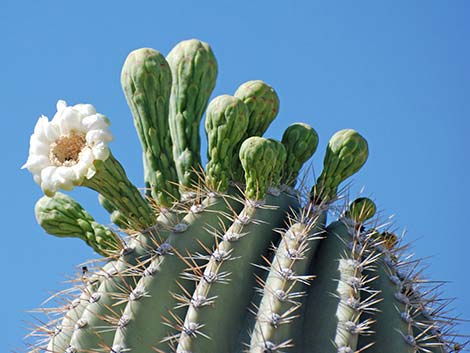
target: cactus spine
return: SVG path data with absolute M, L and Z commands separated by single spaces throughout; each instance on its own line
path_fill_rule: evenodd
M 31 139 L 30 157 L 24 167 L 30 170 L 46 194 L 36 205 L 36 218 L 46 232 L 59 237 L 79 237 L 103 257 L 104 265 L 90 276 L 84 276 L 69 306 L 57 309 L 63 316 L 37 330 L 46 333 L 46 339 L 39 341 L 33 350 L 57 353 L 114 352 L 240 353 L 309 352 L 327 353 L 380 352 L 424 352 L 441 353 L 461 350 L 463 346 L 445 331 L 455 322 L 443 315 L 439 300 L 428 290 L 422 290 L 422 280 L 414 262 L 402 260 L 402 247 L 394 233 L 381 229 L 374 202 L 363 196 L 341 207 L 339 186 L 363 166 L 368 156 L 368 142 L 356 131 L 349 129 L 336 132 L 328 143 L 321 174 L 309 193 L 297 180 L 303 166 L 318 148 L 318 134 L 308 124 L 297 123 L 287 127 L 280 142 L 262 136 L 279 111 L 279 99 L 274 89 L 263 81 L 249 81 L 241 85 L 233 95 L 225 94 L 208 101 L 215 85 L 217 63 L 209 45 L 194 39 L 179 43 L 165 59 L 161 53 L 149 48 L 135 50 L 126 59 L 120 78 L 143 150 L 145 197 L 127 179 L 124 169 L 109 151 L 107 144 L 111 139 L 107 120 L 89 105 L 68 106 L 60 100 L 57 106 L 58 112 L 51 121 L 41 116 Z M 75 200 L 57 191 L 69 190 L 75 186 L 87 186 L 97 192 L 101 203 L 125 237 L 98 223 Z M 206 170 L 201 166 L 199 127 L 204 112 L 208 144 Z

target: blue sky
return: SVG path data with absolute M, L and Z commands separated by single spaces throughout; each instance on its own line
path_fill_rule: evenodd
M 219 76 L 214 95 L 233 93 L 241 82 L 260 78 L 275 87 L 281 99 L 280 115 L 267 132 L 269 136 L 278 138 L 290 123 L 300 121 L 308 122 L 318 131 L 320 138 L 319 152 L 313 160 L 316 170 L 320 171 L 323 152 L 330 136 L 339 129 L 354 128 L 369 140 L 370 152 L 369 162 L 354 178 L 353 193 L 365 186 L 365 195 L 372 195 L 385 215 L 394 214 L 397 228 L 405 229 L 418 257 L 429 257 L 426 273 L 432 278 L 451 282 L 443 288 L 443 297 L 457 297 L 454 305 L 463 318 L 470 319 L 468 260 L 470 238 L 467 226 L 470 195 L 468 140 L 470 133 L 470 4 L 467 0 L 435 1 L 428 0 L 362 1 L 132 1 L 46 1 L 23 1 L 3 0 L 0 4 L 0 30 L 2 42 L 0 60 L 2 133 L 1 145 L 3 166 L 1 176 L 2 193 L 1 212 L 4 221 L 0 263 L 2 270 L 0 351 L 22 350 L 22 341 L 30 316 L 26 311 L 36 307 L 52 292 L 67 286 L 61 282 L 77 271 L 76 265 L 96 255 L 79 241 L 54 238 L 45 234 L 34 220 L 33 206 L 42 193 L 28 172 L 20 169 L 27 157 L 29 138 L 39 114 L 53 116 L 57 99 L 65 99 L 71 104 L 89 102 L 110 118 L 115 139 L 111 148 L 136 185 L 142 186 L 141 151 L 119 83 L 121 66 L 128 52 L 139 47 L 152 47 L 166 54 L 180 40 L 198 38 L 211 44 L 219 63 Z M 72 192 L 99 221 L 107 222 L 106 214 L 100 209 L 93 193 L 82 189 Z M 459 327 L 461 333 L 470 333 L 470 323 Z

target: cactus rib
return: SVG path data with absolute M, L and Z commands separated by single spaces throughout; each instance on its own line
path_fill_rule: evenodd
M 437 320 L 432 320 L 431 324 L 425 322 L 421 316 L 421 308 L 427 304 L 425 297 L 417 293 L 414 283 L 419 283 L 419 280 L 403 274 L 403 270 L 400 270 L 401 265 L 395 254 L 396 241 L 390 242 L 390 233 L 385 232 L 378 235 L 375 230 L 374 236 L 379 257 L 374 272 L 369 274 L 376 279 L 370 283 L 371 290 L 378 291 L 380 301 L 376 306 L 376 312 L 368 315 L 374 321 L 370 328 L 374 333 L 374 338 L 366 336 L 360 338 L 359 347 L 370 345 L 369 351 L 373 353 L 377 352 L 386 353 L 399 351 L 406 352 L 415 352 L 419 351 L 437 353 L 447 352 L 446 344 L 437 328 Z
M 255 268 L 252 264 L 257 262 L 267 247 L 276 239 L 273 228 L 282 227 L 285 220 L 285 216 L 290 207 L 296 206 L 297 201 L 290 196 L 283 194 L 278 196 L 267 195 L 265 203 L 247 201 L 246 205 L 235 221 L 225 233 L 210 257 L 192 297 L 188 299 L 188 309 L 178 342 L 177 352 L 199 352 L 218 351 L 229 352 L 233 350 L 238 338 L 236 333 L 247 314 L 246 309 L 253 294 L 253 286 L 255 282 Z M 200 333 L 191 331 L 190 327 L 200 327 Z
M 93 277 L 84 281 L 86 285 L 81 291 L 80 296 L 71 301 L 66 309 L 66 313 L 60 323 L 55 329 L 51 336 L 46 349 L 47 352 L 65 352 L 70 345 L 71 338 L 77 323 L 84 311 L 92 295 L 98 287 L 100 282 L 100 276 L 102 276 L 112 267 L 109 265 L 104 267 L 101 273 L 92 275 Z
M 325 352 L 356 351 L 358 337 L 369 333 L 370 321 L 363 317 L 363 312 L 369 310 L 369 306 L 375 304 L 371 297 L 369 302 L 363 299 L 360 294 L 368 291 L 368 277 L 363 274 L 363 270 L 373 265 L 377 261 L 368 247 L 360 245 L 354 228 L 341 221 L 332 222 L 326 229 L 327 234 L 316 255 L 312 268 L 316 276 L 308 292 L 303 330 L 310 330 L 304 336 L 302 345 L 298 351 L 320 351 Z
M 155 255 L 149 267 L 135 287 L 147 294 L 137 300 L 129 300 L 122 316 L 129 319 L 125 326 L 118 327 L 113 345 L 123 350 L 130 349 L 141 352 L 150 352 L 153 348 L 166 345 L 159 342 L 167 336 L 167 332 L 172 330 L 162 323 L 162 317 L 172 315 L 180 316 L 183 311 L 177 308 L 179 300 L 173 295 L 180 290 L 177 276 L 187 270 L 190 265 L 185 257 L 193 253 L 203 251 L 204 247 L 211 247 L 215 240 L 213 234 L 204 229 L 211 229 L 216 230 L 220 227 L 229 224 L 232 212 L 240 210 L 240 202 L 232 198 L 212 195 L 203 200 L 202 204 L 196 207 L 182 220 L 181 224 L 176 226 L 177 231 L 172 233 L 164 244 L 166 251 Z M 193 290 L 195 284 L 191 281 L 185 281 L 180 284 L 188 291 Z
M 169 232 L 167 224 L 156 224 L 158 225 L 132 237 L 129 243 L 122 251 L 120 257 L 110 263 L 112 265 L 111 269 L 106 273 L 110 274 L 101 280 L 97 289 L 94 293 L 96 299 L 89 303 L 81 316 L 80 321 L 83 325 L 77 327 L 73 334 L 70 345 L 79 351 L 85 351 L 89 349 L 97 349 L 101 346 L 111 345 L 114 335 L 112 328 L 116 326 L 117 317 L 124 308 L 126 301 L 122 299 L 127 297 L 129 292 L 139 277 L 141 267 L 145 268 L 158 245 L 163 243 Z M 166 222 L 166 215 L 162 215 L 163 222 Z
M 281 241 L 277 248 L 273 259 L 268 264 L 266 268 L 268 275 L 266 280 L 258 279 L 262 298 L 256 313 L 256 321 L 251 335 L 249 353 L 263 353 L 266 348 L 266 342 L 271 342 L 275 344 L 281 344 L 285 342 L 291 342 L 296 330 L 301 330 L 297 311 L 301 308 L 302 298 L 305 294 L 305 288 L 314 277 L 307 274 L 308 267 L 322 238 L 323 231 L 326 221 L 326 215 L 325 211 L 307 209 L 304 216 L 298 215 L 292 220 L 293 224 L 281 236 Z

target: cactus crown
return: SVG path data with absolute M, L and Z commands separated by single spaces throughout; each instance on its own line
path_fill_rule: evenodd
M 233 95 L 221 95 L 208 102 L 217 78 L 217 63 L 209 44 L 193 39 L 178 44 L 166 57 L 154 49 L 144 48 L 130 52 L 122 70 L 121 82 L 143 150 L 145 196 L 128 179 L 124 169 L 111 153 L 107 143 L 113 138 L 108 129 L 109 121 L 90 105 L 68 106 L 60 100 L 53 120 L 40 117 L 31 140 L 30 154 L 26 166 L 47 195 L 38 201 L 35 209 L 37 220 L 47 233 L 61 237 L 79 237 L 103 257 L 104 266 L 91 274 L 80 278 L 76 297 L 64 299 L 70 304 L 57 310 L 62 316 L 32 333 L 46 332 L 48 339 L 39 341 L 32 352 L 76 353 L 109 351 L 113 352 L 248 353 L 312 352 L 333 353 L 361 352 L 372 353 L 422 352 L 441 353 L 460 350 L 462 346 L 447 332 L 454 324 L 431 289 L 422 290 L 424 283 L 414 261 L 401 260 L 404 247 L 394 233 L 379 227 L 374 201 L 362 197 L 343 207 L 338 220 L 326 221 L 338 208 L 338 187 L 362 167 L 368 157 L 368 143 L 358 132 L 348 129 L 337 132 L 328 143 L 322 172 L 308 195 L 294 188 L 302 166 L 312 155 L 318 146 L 318 134 L 308 124 L 296 123 L 286 128 L 281 142 L 262 136 L 279 111 L 279 99 L 273 88 L 260 80 L 244 82 Z M 118 232 L 96 222 L 78 202 L 57 190 L 71 190 L 74 186 L 86 186 L 98 192 L 100 202 L 126 239 L 121 239 Z M 201 167 L 199 125 L 205 110 L 208 160 L 205 170 Z

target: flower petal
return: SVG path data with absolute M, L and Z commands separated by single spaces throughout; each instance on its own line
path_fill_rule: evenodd
M 81 123 L 82 117 L 79 112 L 75 110 L 71 107 L 66 107 L 57 118 L 55 122 L 56 116 L 54 117 L 53 122 L 57 124 L 59 127 L 61 135 L 68 135 L 72 132 L 76 131 L 83 132 L 84 128 L 83 128 Z
M 88 164 L 80 161 L 75 165 L 71 167 L 70 167 L 74 173 L 75 177 L 76 177 L 77 183 L 81 183 L 84 178 L 92 173 L 94 175 L 96 172 L 95 167 Z
M 90 168 L 87 170 L 87 174 L 84 176 L 88 179 L 91 179 L 96 173 L 96 169 L 93 167 L 94 168 Z
M 56 104 L 57 113 L 58 112 L 60 112 L 67 107 L 67 105 L 66 101 L 62 100 L 58 100 Z
M 58 188 L 58 183 L 56 177 L 55 172 L 58 168 L 54 166 L 50 166 L 41 170 L 41 187 L 44 193 L 48 196 L 52 196 L 57 192 Z
M 52 165 L 51 164 L 49 158 L 48 158 L 43 155 L 37 155 L 31 154 L 28 158 L 27 162 L 20 168 L 23 169 L 27 169 L 33 174 L 40 174 L 42 169 L 43 169 Z
M 92 146 L 96 145 L 100 143 L 106 143 L 112 141 L 113 137 L 113 136 L 109 131 L 105 130 L 91 130 L 87 132 L 86 137 L 86 141 L 88 145 Z
M 44 132 L 46 137 L 49 142 L 53 142 L 57 140 L 60 136 L 60 131 L 57 125 L 50 122 L 49 122 L 45 128 Z
M 94 158 L 92 151 L 93 150 L 89 147 L 86 147 L 80 152 L 79 159 L 80 162 L 84 163 L 89 166 L 93 164 Z
M 100 143 L 93 146 L 92 151 L 95 158 L 95 159 L 105 161 L 109 156 L 110 152 L 108 147 L 103 143 Z
M 48 156 L 49 154 L 50 148 L 50 144 L 47 142 L 42 141 L 38 139 L 37 139 L 35 135 L 32 135 L 30 139 L 30 146 L 29 153 L 32 154 Z
M 58 186 L 62 189 L 67 190 L 72 190 L 75 184 L 77 178 L 72 168 L 68 167 L 61 166 L 59 167 L 58 167 L 55 173 L 56 178 L 58 182 Z
M 40 116 L 35 126 L 33 136 L 38 140 L 45 142 L 49 141 L 48 140 L 46 132 L 49 124 L 48 118 L 47 117 L 42 115 L 43 116 Z
M 96 114 L 96 110 L 93 105 L 89 104 L 77 104 L 73 106 L 73 109 L 78 111 L 81 115 L 86 116 L 88 116 Z
M 107 118 L 100 114 L 92 114 L 94 115 L 87 116 L 83 118 L 82 123 L 87 129 L 88 130 L 107 129 L 109 125 L 109 120 L 108 122 Z

